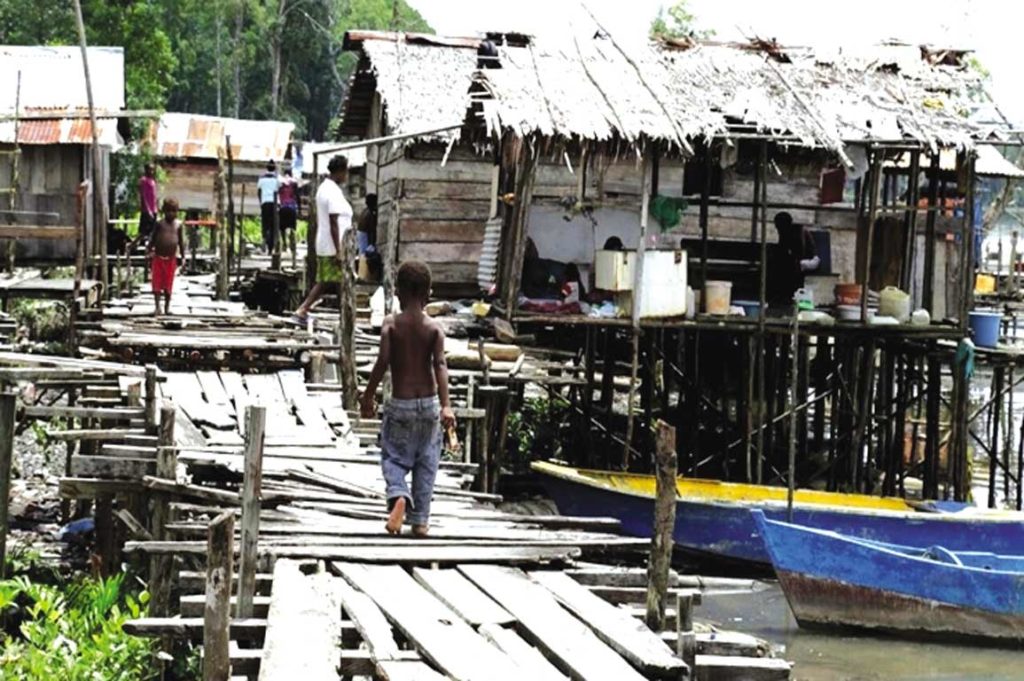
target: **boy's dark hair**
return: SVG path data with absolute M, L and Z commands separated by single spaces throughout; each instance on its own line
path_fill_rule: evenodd
M 604 242 L 603 250 L 613 250 L 620 251 L 624 249 L 623 241 L 617 236 L 611 236 Z
M 412 298 L 421 300 L 425 302 L 429 297 L 431 288 L 431 273 L 429 268 L 425 263 L 415 260 L 402 262 L 397 272 L 396 283 L 397 292 L 401 298 Z
M 276 163 L 272 160 L 267 162 L 266 166 L 266 170 L 269 172 L 274 172 L 276 169 Z
M 791 228 L 794 223 L 794 221 L 790 213 L 784 211 L 777 213 L 774 217 L 774 224 L 777 229 L 784 230 Z
M 180 209 L 179 202 L 174 198 L 165 198 L 162 204 L 162 211 L 172 210 L 179 211 Z
M 333 173 L 349 169 L 348 168 L 348 162 L 346 157 L 338 155 L 331 158 L 327 167 L 329 173 Z

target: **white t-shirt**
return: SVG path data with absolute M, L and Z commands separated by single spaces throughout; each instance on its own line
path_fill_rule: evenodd
M 258 193 L 261 204 L 271 203 L 275 203 L 275 194 L 279 188 L 279 180 L 277 176 L 273 174 L 265 174 L 258 179 L 257 185 Z
M 317 231 L 315 248 L 317 257 L 337 256 L 337 251 L 330 232 L 330 214 L 338 215 L 339 241 L 343 239 L 346 231 L 351 228 L 352 223 L 353 211 L 340 186 L 330 178 L 325 178 L 319 187 L 316 195 Z

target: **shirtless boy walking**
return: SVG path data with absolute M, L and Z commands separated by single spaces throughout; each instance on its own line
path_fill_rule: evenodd
M 385 528 L 391 534 L 400 534 L 408 506 L 413 535 L 420 537 L 428 535 L 430 505 L 441 452 L 443 430 L 454 427 L 455 419 L 449 401 L 448 372 L 444 352 L 445 335 L 440 325 L 424 313 L 430 292 L 431 278 L 429 269 L 423 262 L 407 261 L 398 268 L 396 286 L 402 312 L 386 317 L 382 329 L 378 356 L 361 399 L 361 415 L 369 419 L 376 414 L 375 396 L 377 388 L 389 367 L 392 373 L 393 397 L 384 409 L 381 439 L 382 465 L 390 514 Z M 406 476 L 412 471 L 412 492 L 407 485 Z
M 151 260 L 151 275 L 155 304 L 155 315 L 159 317 L 161 308 L 160 302 L 163 295 L 165 313 L 170 315 L 169 308 L 174 279 L 178 263 L 178 253 L 184 263 L 184 241 L 181 234 L 182 226 L 178 218 L 179 204 L 174 198 L 164 200 L 162 207 L 163 218 L 157 222 L 148 244 L 148 255 Z

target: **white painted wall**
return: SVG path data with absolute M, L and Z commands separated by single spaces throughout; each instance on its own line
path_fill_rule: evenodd
M 565 212 L 561 207 L 549 205 L 533 205 L 529 213 L 528 234 L 536 244 L 539 254 L 543 258 L 589 266 L 593 262 L 596 249 L 602 246 L 607 238 L 618 235 L 626 249 L 637 248 L 640 232 L 640 208 L 632 210 L 619 208 L 600 208 L 594 211 L 595 227 L 587 217 L 578 215 L 569 221 L 564 220 Z

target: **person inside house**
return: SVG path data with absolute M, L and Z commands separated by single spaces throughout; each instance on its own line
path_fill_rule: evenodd
M 345 267 L 351 272 L 351 260 L 345 260 L 345 252 L 354 252 L 354 240 L 351 234 L 353 211 L 342 189 L 348 175 L 348 164 L 345 156 L 334 156 L 328 164 L 328 174 L 319 187 L 316 196 L 316 213 L 317 219 L 315 244 L 315 252 L 317 259 L 317 281 L 304 301 L 296 311 L 293 320 L 301 324 L 305 324 L 308 314 L 313 306 L 330 286 L 342 286 L 351 279 L 345 276 Z M 355 311 L 345 310 L 346 315 Z
M 285 169 L 278 188 L 279 220 L 280 231 L 283 239 L 282 247 L 286 246 L 291 249 L 292 254 L 296 252 L 296 241 L 295 232 L 297 224 L 297 218 L 299 207 L 299 198 L 298 185 L 290 169 Z
M 276 170 L 276 164 L 272 160 L 266 164 L 266 171 L 259 179 L 257 183 L 257 193 L 261 208 L 261 230 L 264 244 L 267 253 L 272 253 L 276 247 L 277 231 L 275 220 L 277 216 L 278 196 L 280 182 Z
M 778 234 L 779 240 L 774 252 L 774 257 L 769 262 L 768 292 L 770 302 L 780 305 L 787 305 L 791 303 L 795 292 L 804 287 L 805 274 L 817 271 L 820 266 L 820 260 L 813 237 L 806 226 L 794 222 L 793 218 L 789 212 L 778 212 L 774 218 L 774 224 Z
M 357 235 L 357 246 L 359 255 L 366 255 L 370 250 L 376 246 L 378 215 L 378 206 L 377 195 L 372 193 L 365 196 L 365 207 L 361 214 L 358 222 Z

